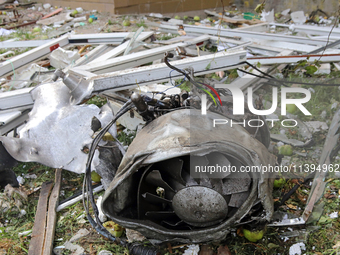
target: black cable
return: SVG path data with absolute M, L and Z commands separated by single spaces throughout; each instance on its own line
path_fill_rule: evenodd
M 98 217 L 99 212 L 94 200 L 92 183 L 91 180 L 91 165 L 94 155 L 97 146 L 102 138 L 109 129 L 116 121 L 116 120 L 133 107 L 134 106 L 129 99 L 117 113 L 114 117 L 97 135 L 92 142 L 87 161 L 85 174 L 83 186 L 83 195 L 84 193 L 83 202 L 84 208 L 88 219 L 90 223 L 97 232 L 104 236 L 112 241 L 116 241 L 116 239 L 106 228 L 102 226 Z M 89 200 L 93 209 L 96 221 L 92 218 L 89 212 Z M 86 196 L 86 202 L 84 201 Z
M 139 243 L 129 243 L 125 240 L 114 237 L 101 223 L 98 216 L 99 212 L 96 204 L 94 200 L 92 183 L 91 178 L 91 165 L 94 155 L 97 145 L 98 147 L 99 142 L 105 134 L 116 121 L 124 114 L 134 107 L 134 106 L 130 98 L 121 108 L 114 117 L 97 135 L 92 142 L 88 157 L 83 185 L 83 203 L 87 218 L 94 229 L 103 236 L 107 238 L 112 241 L 118 241 L 119 244 L 127 248 L 128 248 L 130 254 L 135 255 L 158 255 L 159 253 L 156 247 L 148 247 L 143 244 Z M 93 209 L 96 221 L 94 220 L 90 214 L 89 209 L 89 200 Z
M 240 63 L 246 63 L 256 70 L 272 78 L 269 78 L 262 76 L 237 68 L 237 70 L 244 72 L 244 73 L 252 75 L 256 77 L 265 79 L 269 80 L 273 80 L 277 82 L 282 84 L 284 86 L 288 86 L 283 83 L 296 84 L 298 84 L 314 86 L 340 86 L 340 84 L 321 83 L 309 83 L 294 81 L 282 81 L 275 78 L 265 73 L 261 70 L 250 64 L 247 61 L 243 62 Z M 332 78 L 332 79 L 325 81 L 328 82 L 333 80 L 336 78 Z M 267 84 L 269 85 L 278 86 L 275 84 Z
M 167 51 L 164 55 L 164 59 L 163 59 L 165 64 L 171 69 L 172 69 L 182 74 L 194 85 L 199 88 L 201 88 L 201 85 L 200 87 L 193 78 L 185 72 L 178 68 L 170 64 L 168 60 L 169 57 L 173 57 L 173 54 L 168 52 Z
M 237 70 L 247 74 L 253 75 L 253 76 L 264 79 L 271 80 L 271 78 L 269 78 L 255 74 L 241 69 L 237 68 Z M 284 84 L 281 82 L 282 85 L 286 87 L 288 87 L 288 86 Z M 280 85 L 273 84 L 269 84 L 274 86 L 278 86 Z
M 293 81 L 295 82 L 288 81 L 284 81 L 284 82 L 266 73 L 259 69 L 255 66 L 246 61 L 240 63 L 240 64 L 244 63 L 250 66 L 254 69 L 266 76 L 270 77 L 273 80 L 282 84 L 283 83 L 296 84 L 309 85 L 314 86 L 312 85 L 319 86 L 340 86 L 340 84 L 336 84 L 322 83 L 324 84 L 318 83 L 308 83 Z M 265 77 L 257 76 L 257 75 L 252 73 L 247 73 L 260 78 L 269 79 Z M 326 81 L 327 82 L 331 81 L 337 78 L 333 78 Z M 248 72 L 241 69 L 238 69 L 243 72 Z

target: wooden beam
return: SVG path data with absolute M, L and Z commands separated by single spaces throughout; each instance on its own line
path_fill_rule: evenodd
M 44 240 L 45 235 L 46 219 L 47 204 L 49 195 L 53 186 L 53 182 L 44 182 L 42 185 L 41 189 L 35 217 L 35 221 L 32 232 L 32 238 L 29 247 L 28 255 L 41 255 L 43 250 Z
M 49 199 L 49 203 L 47 219 L 47 223 L 45 239 L 44 246 L 43 255 L 52 254 L 53 244 L 55 233 L 56 224 L 57 218 L 57 214 L 56 209 L 59 203 L 59 196 L 62 177 L 62 169 L 56 169 L 55 176 L 55 184 Z

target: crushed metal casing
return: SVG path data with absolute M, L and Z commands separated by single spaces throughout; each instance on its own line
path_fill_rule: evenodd
M 103 212 L 115 222 L 125 227 L 139 231 L 148 238 L 165 241 L 199 242 L 223 239 L 230 232 L 230 228 L 244 219 L 250 217 L 249 213 L 254 205 L 261 201 L 262 207 L 261 213 L 254 217 L 255 220 L 264 221 L 269 221 L 273 215 L 272 184 L 270 173 L 246 173 L 242 176 L 234 176 L 240 181 L 240 185 L 250 185 L 246 195 L 242 194 L 244 202 L 240 205 L 232 204 L 234 208 L 228 216 L 224 215 L 215 217 L 215 221 L 207 225 L 189 221 L 182 215 L 191 211 L 186 208 L 178 209 L 180 202 L 185 196 L 177 198 L 179 190 L 189 196 L 188 187 L 201 187 L 201 191 L 196 188 L 195 195 L 207 192 L 212 194 L 221 193 L 226 198 L 228 192 L 218 191 L 221 186 L 215 185 L 213 181 L 222 179 L 203 178 L 199 180 L 195 178 L 185 177 L 184 172 L 189 170 L 177 170 L 175 160 L 182 160 L 184 165 L 189 162 L 184 158 L 188 157 L 198 162 L 197 157 L 209 158 L 212 153 L 220 153 L 230 160 L 233 164 L 246 166 L 275 165 L 276 159 L 262 143 L 252 137 L 243 127 L 222 125 L 213 127 L 213 119 L 221 118 L 221 115 L 210 112 L 206 115 L 201 115 L 201 111 L 194 109 L 175 110 L 152 121 L 139 132 L 126 153 L 109 188 L 105 192 L 102 204 Z M 179 216 L 179 224 L 167 221 Z M 235 194 L 239 195 L 245 191 L 235 189 Z M 203 214 L 212 212 L 207 208 L 202 210 Z M 158 200 L 160 204 L 169 204 L 156 207 L 154 205 Z M 159 187 L 163 188 L 164 193 L 159 196 Z M 216 209 L 222 212 L 226 205 L 222 205 L 222 209 Z M 151 211 L 160 207 L 161 211 Z M 203 199 L 202 201 L 208 205 L 208 201 Z M 205 183 L 203 179 L 212 185 Z M 221 201 L 218 197 L 215 201 Z M 173 208 L 171 202 L 175 203 Z M 171 201 L 172 197 L 176 201 Z M 146 211 L 149 207 L 150 211 Z

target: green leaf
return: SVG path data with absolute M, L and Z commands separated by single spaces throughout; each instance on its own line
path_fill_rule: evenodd
M 298 64 L 298 66 L 305 66 L 307 64 L 307 60 L 301 60 L 297 62 Z
M 330 218 L 328 217 L 322 216 L 319 220 L 319 224 L 325 224 L 329 222 L 330 220 Z
M 316 66 L 307 66 L 306 68 L 305 66 L 306 72 L 306 73 L 311 75 L 312 74 L 313 74 L 318 70 Z
M 268 246 L 269 249 L 275 248 L 279 248 L 280 246 L 276 244 L 273 243 L 269 243 Z
M 265 8 L 265 2 L 262 3 L 257 5 L 255 9 L 254 8 L 255 12 L 260 13 L 262 13 Z

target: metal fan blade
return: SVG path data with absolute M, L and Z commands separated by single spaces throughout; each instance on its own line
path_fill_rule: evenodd
M 209 166 L 213 166 L 216 167 L 215 171 L 212 176 L 215 178 L 223 179 L 227 177 L 230 173 L 229 171 L 225 171 L 231 166 L 231 162 L 222 154 L 218 152 L 214 152 L 207 155 L 207 157 L 209 162 Z M 222 171 L 218 171 L 218 166 L 221 170 Z
M 220 194 L 224 193 L 223 192 L 223 183 L 221 179 L 210 179 L 211 185 L 212 185 L 212 189 L 216 191 Z
M 183 167 L 183 160 L 179 158 L 174 158 L 162 162 L 161 168 L 162 170 L 162 174 L 164 174 L 164 176 L 168 176 L 180 183 L 180 184 L 185 185 L 185 181 L 183 180 L 181 175 Z
M 184 180 L 185 180 L 187 188 L 189 186 L 198 185 L 198 184 L 191 176 L 188 172 L 184 171 L 183 170 L 182 175 Z
M 159 170 L 153 170 L 147 175 L 145 179 L 147 183 L 164 188 L 166 195 L 167 198 L 171 198 L 175 195 L 175 191 L 170 187 L 168 183 L 164 181 L 161 175 Z
M 227 195 L 237 193 L 248 191 L 250 187 L 251 181 L 251 179 L 248 173 L 234 172 L 236 173 L 231 173 L 228 178 L 223 180 L 222 193 L 223 195 Z
M 206 166 L 210 163 L 209 162 L 206 156 L 190 156 L 190 165 L 197 166 Z
M 176 191 L 178 191 L 185 187 L 185 185 L 183 185 L 179 182 L 171 177 L 167 177 L 166 180 L 167 183 Z
M 154 220 L 161 220 L 166 219 L 170 217 L 176 216 L 175 212 L 173 211 L 149 211 L 144 214 L 149 218 L 150 218 Z
M 171 204 L 171 201 L 169 200 L 158 196 L 150 193 L 149 192 L 145 192 L 147 193 L 142 194 L 142 196 L 146 201 L 154 204 L 158 204 L 162 203 Z
M 202 173 L 202 171 L 198 172 L 196 172 L 196 167 L 201 168 L 203 168 L 208 165 L 209 162 L 206 156 L 190 156 L 190 160 L 187 160 L 185 165 L 185 169 L 190 171 L 190 174 L 194 174 L 193 175 L 195 179 L 199 179 L 200 173 Z
M 247 191 L 245 192 L 244 192 L 232 194 L 231 198 L 228 205 L 229 206 L 238 208 L 241 207 L 244 202 L 245 202 L 248 197 L 250 193 L 251 192 Z
M 212 188 L 211 180 L 209 178 L 205 173 L 201 173 L 200 175 L 201 177 L 199 183 L 200 185 L 210 188 Z
M 240 169 L 242 165 L 240 161 L 232 157 L 229 157 L 228 159 L 233 167 L 237 169 L 236 170 L 235 172 L 240 172 Z
M 150 171 L 148 170 L 151 168 L 151 164 L 143 173 L 140 180 L 138 187 L 137 198 L 137 206 L 138 218 L 141 219 L 145 216 L 145 212 L 150 211 L 154 211 L 163 209 L 163 204 L 153 204 L 148 202 L 143 198 L 143 194 L 148 193 L 156 193 L 156 189 L 155 185 L 150 185 L 146 183 L 145 179 L 147 175 L 148 175 Z

